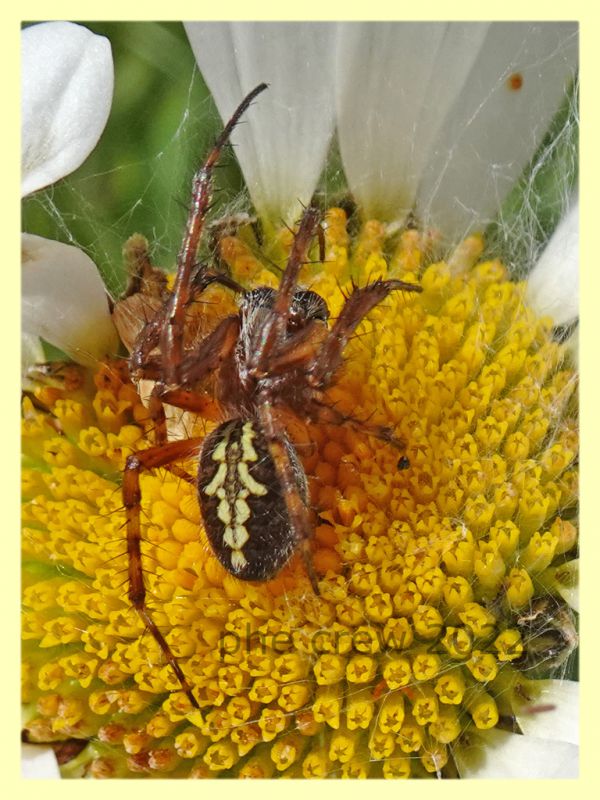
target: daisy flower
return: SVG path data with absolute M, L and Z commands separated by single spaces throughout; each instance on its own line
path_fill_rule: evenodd
M 422 294 L 395 295 L 373 310 L 350 343 L 327 400 L 344 414 L 392 427 L 407 444 L 406 458 L 353 427 L 290 422 L 290 432 L 309 478 L 311 504 L 318 514 L 312 550 L 320 595 L 313 594 L 301 559 L 296 557 L 267 583 L 243 583 L 221 567 L 207 543 L 194 487 L 166 469 L 142 474 L 143 553 L 152 614 L 192 689 L 197 709 L 126 598 L 121 474 L 128 455 L 153 445 L 152 420 L 122 361 L 106 359 L 93 371 L 67 369 L 33 388 L 24 403 L 24 693 L 29 741 L 80 742 L 81 752 L 62 766 L 63 776 L 124 777 L 574 777 L 577 773 L 577 684 L 561 677 L 576 643 L 578 427 L 575 350 L 562 336 L 577 316 L 577 204 L 573 200 L 526 282 L 511 280 L 508 267 L 486 250 L 482 234 L 535 154 L 575 77 L 578 31 L 568 24 L 444 24 L 188 23 L 186 29 L 199 66 L 225 121 L 247 92 L 263 81 L 269 84 L 231 137 L 264 235 L 242 222 L 218 240 L 218 255 L 231 276 L 244 286 L 276 286 L 301 208 L 312 200 L 335 134 L 350 196 L 324 210 L 324 261 L 317 246 L 301 273 L 302 284 L 322 295 L 334 319 L 354 285 L 387 276 L 421 284 Z M 194 324 L 209 326 L 236 307 L 227 288 L 210 287 Z M 206 395 L 206 412 L 185 421 L 200 436 L 213 429 L 220 412 Z M 124 250 L 130 264 L 147 262 L 147 243 L 135 236 Z M 130 337 L 117 303 L 115 319 L 125 344 Z

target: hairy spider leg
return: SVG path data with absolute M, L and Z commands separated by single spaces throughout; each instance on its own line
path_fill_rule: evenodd
M 197 454 L 202 444 L 203 438 L 193 438 L 186 440 L 173 442 L 144 450 L 128 457 L 126 463 L 123 482 L 123 498 L 126 511 L 127 530 L 128 574 L 129 587 L 128 597 L 134 609 L 159 646 L 165 658 L 172 669 L 193 706 L 200 708 L 193 695 L 191 687 L 169 645 L 153 619 L 146 602 L 146 590 L 142 567 L 140 515 L 141 503 L 140 476 L 141 471 L 164 467 Z
M 325 234 L 324 229 L 322 225 L 318 225 L 317 230 L 317 235 L 319 250 L 319 261 L 324 264 L 326 257 L 326 249 Z
M 151 319 L 146 322 L 137 337 L 129 360 L 129 365 L 131 378 L 135 382 L 139 381 L 142 376 L 146 377 L 150 362 L 154 363 L 156 360 L 149 354 L 158 346 L 164 315 L 164 306 L 162 306 L 154 315 Z
M 282 490 L 290 525 L 294 538 L 302 556 L 309 579 L 313 590 L 316 595 L 320 594 L 317 578 L 313 562 L 311 543 L 313 532 L 313 527 L 310 520 L 308 510 L 298 490 L 293 467 L 289 456 L 284 445 L 286 435 L 285 430 L 273 413 L 271 398 L 269 391 L 264 391 L 259 397 L 257 405 L 257 415 L 273 461 L 278 480 Z
M 309 206 L 304 212 L 297 232 L 294 238 L 290 254 L 278 288 L 273 308 L 269 310 L 267 319 L 264 325 L 263 334 L 249 365 L 249 369 L 259 379 L 268 371 L 267 367 L 274 350 L 278 349 L 283 343 L 286 337 L 287 323 L 300 269 L 305 262 L 308 249 L 320 226 L 321 218 L 320 210 Z
M 321 400 L 314 398 L 306 408 L 306 414 L 310 421 L 317 424 L 324 424 L 337 426 L 342 425 L 347 425 L 356 430 L 391 445 L 400 451 L 406 450 L 406 444 L 404 440 L 394 435 L 391 427 L 370 423 L 345 414 Z
M 165 638 L 156 625 L 146 604 L 146 592 L 141 561 L 140 493 L 139 476 L 142 469 L 166 468 L 187 482 L 195 483 L 195 479 L 173 463 L 197 454 L 204 440 L 199 437 L 170 443 L 163 442 L 154 447 L 128 457 L 123 480 L 123 496 L 126 513 L 129 589 L 128 596 L 132 605 L 158 644 L 193 705 L 198 707 L 188 683 Z M 236 315 L 227 317 L 201 342 L 194 353 L 186 355 L 182 369 L 184 380 L 192 383 L 200 380 L 214 370 L 231 354 L 239 333 L 239 321 Z M 160 382 L 154 386 L 151 400 L 159 405 L 164 419 L 163 402 L 194 412 L 200 412 L 201 396 L 184 389 L 168 389 Z M 166 435 L 166 431 L 158 435 Z
M 310 324 L 303 330 L 291 338 L 283 341 L 269 357 L 269 372 L 272 374 L 305 363 L 310 385 L 315 392 L 327 388 L 341 363 L 344 350 L 350 338 L 364 317 L 393 291 L 423 292 L 421 286 L 394 279 L 375 281 L 362 288 L 356 288 L 347 299 L 339 315 L 331 329 L 325 335 L 324 340 L 315 348 L 314 336 L 315 326 Z
M 152 351 L 158 346 L 160 339 L 160 333 L 165 323 L 166 306 L 162 305 L 144 325 L 138 335 L 134 344 L 129 361 L 131 377 L 135 381 L 139 381 L 142 377 L 153 380 L 158 379 L 162 373 L 161 366 L 164 360 L 159 356 L 151 355 Z M 217 283 L 238 293 L 245 291 L 241 285 L 225 274 L 215 273 L 198 272 L 192 279 L 192 289 L 189 302 L 193 302 L 199 299 L 200 295 L 212 284 Z M 185 364 L 181 371 L 185 373 Z
M 214 283 L 218 283 L 227 288 L 231 289 L 237 293 L 243 293 L 244 289 L 239 283 L 224 273 L 211 273 L 199 270 L 192 280 L 192 288 L 196 294 L 200 295 L 204 290 Z
M 235 126 L 256 96 L 267 88 L 267 84 L 261 83 L 244 98 L 221 133 L 203 165 L 195 174 L 192 183 L 192 197 L 183 242 L 177 258 L 177 272 L 172 293 L 167 303 L 165 311 L 165 321 L 160 336 L 160 345 L 167 384 L 180 384 L 181 363 L 183 356 L 184 323 L 185 309 L 190 299 L 192 274 L 201 235 L 212 194 L 212 175 L 216 163 Z
M 423 292 L 421 286 L 395 279 L 383 280 L 379 279 L 363 287 L 357 288 L 348 297 L 340 313 L 329 332 L 328 336 L 311 363 L 307 365 L 307 372 L 310 385 L 315 388 L 322 389 L 328 386 L 341 363 L 344 350 L 350 338 L 364 317 L 393 291 Z
M 237 315 L 230 315 L 221 321 L 213 331 L 198 343 L 197 349 L 185 355 L 182 361 L 181 370 L 182 385 L 188 386 L 201 381 L 210 373 L 218 369 L 222 362 L 231 355 L 239 334 L 239 319 Z M 184 388 L 170 389 L 158 375 L 150 396 L 148 407 L 153 422 L 156 444 L 165 444 L 167 440 L 166 418 L 163 404 L 166 403 L 182 409 L 200 414 L 206 410 L 206 403 L 202 396 Z

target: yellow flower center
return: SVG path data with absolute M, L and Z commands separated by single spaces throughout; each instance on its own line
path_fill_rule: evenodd
M 291 419 L 288 426 L 309 477 L 312 505 L 318 514 L 312 552 L 322 595 L 314 596 L 300 558 L 294 558 L 274 580 L 259 585 L 241 582 L 223 570 L 212 553 L 204 534 L 195 488 L 167 470 L 142 474 L 143 559 L 151 612 L 194 691 L 201 709 L 195 710 L 127 599 L 127 569 L 121 475 L 128 454 L 153 445 L 149 415 L 119 362 L 103 364 L 92 377 L 68 370 L 60 387 L 43 385 L 23 405 L 24 699 L 28 709 L 27 735 L 31 741 L 54 741 L 74 737 L 93 741 L 64 773 L 111 777 L 153 773 L 173 777 L 405 777 L 452 773 L 451 752 L 472 729 L 487 731 L 512 712 L 511 697 L 533 691 L 529 675 L 548 652 L 534 653 L 533 610 L 539 596 L 558 596 L 558 576 L 576 548 L 577 455 L 576 382 L 562 346 L 551 339 L 551 320 L 536 318 L 523 302 L 523 285 L 510 282 L 500 261 L 480 261 L 481 240 L 470 238 L 446 261 L 434 261 L 435 241 L 409 230 L 392 247 L 381 224 L 369 221 L 351 241 L 343 212 L 332 208 L 326 216 L 326 263 L 305 265 L 301 281 L 325 297 L 335 319 L 352 284 L 390 275 L 423 285 L 422 295 L 394 294 L 371 313 L 347 348 L 344 366 L 327 397 L 340 411 L 391 428 L 407 443 L 408 468 L 396 449 L 347 426 L 309 426 Z M 222 240 L 221 251 L 235 278 L 246 285 L 277 285 L 277 279 L 241 237 Z M 226 291 L 212 286 L 202 314 L 215 314 L 232 305 Z M 271 247 L 270 258 L 283 254 L 291 242 L 285 231 Z M 214 428 L 214 416 L 193 421 L 196 435 Z

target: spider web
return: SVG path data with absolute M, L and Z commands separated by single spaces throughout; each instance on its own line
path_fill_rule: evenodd
M 150 84 L 132 116 L 126 94 L 118 98 L 124 108 L 116 112 L 117 121 L 98 150 L 79 171 L 56 186 L 39 193 L 25 203 L 23 229 L 81 247 L 91 256 L 100 270 L 112 295 L 117 297 L 125 282 L 120 248 L 132 233 L 143 233 L 150 241 L 153 263 L 173 268 L 185 220 L 189 179 L 220 128 L 221 122 L 203 83 L 188 57 L 187 68 L 177 75 L 177 89 L 172 88 L 173 72 L 166 71 L 168 88 L 155 95 Z M 503 257 L 515 276 L 526 276 L 568 205 L 577 179 L 578 92 L 575 84 L 547 135 L 519 183 L 503 205 L 498 218 L 490 222 L 487 239 L 489 252 Z M 225 159 L 227 166 L 219 171 L 216 216 L 251 208 L 234 160 L 229 154 Z M 335 142 L 318 191 L 325 200 L 334 202 L 346 193 L 345 178 Z M 179 32 L 165 24 L 153 32 L 181 52 L 188 47 Z M 551 675 L 561 677 L 575 676 L 577 666 L 574 657 Z M 133 132 L 125 150 L 118 148 L 122 132 L 130 128 Z M 142 148 L 136 138 L 141 128 L 146 129 Z M 367 341 L 356 340 L 355 346 L 369 346 Z M 169 113 L 162 113 L 161 104 L 167 104 Z M 147 58 L 140 57 L 140 63 L 147 63 Z
M 579 94 L 579 83 L 576 79 L 535 155 L 501 208 L 497 219 L 491 222 L 486 232 L 487 250 L 492 254 L 499 253 L 507 264 L 511 266 L 513 275 L 522 280 L 537 262 L 542 251 L 557 225 L 572 203 L 578 180 Z

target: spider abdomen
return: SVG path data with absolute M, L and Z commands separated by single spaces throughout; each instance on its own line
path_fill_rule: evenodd
M 282 487 L 278 479 L 276 468 L 265 438 L 257 422 L 253 420 L 234 419 L 221 424 L 206 438 L 201 451 L 198 485 L 199 499 L 207 537 L 217 558 L 228 571 L 244 580 L 263 581 L 275 576 L 294 552 L 297 542 L 290 524 Z M 292 466 L 297 490 L 303 501 L 307 502 L 307 484 L 304 470 L 291 443 L 285 439 L 285 449 Z

